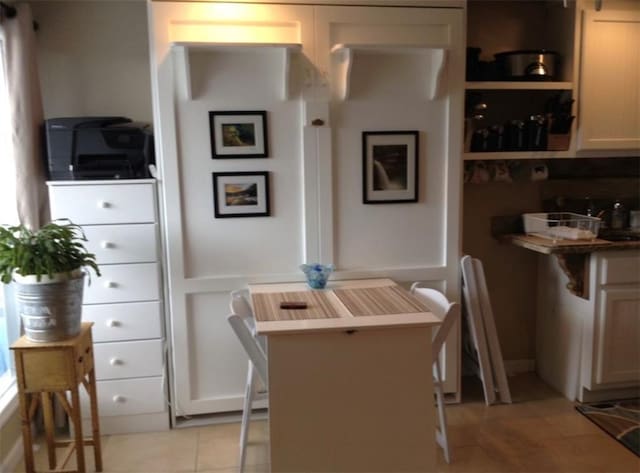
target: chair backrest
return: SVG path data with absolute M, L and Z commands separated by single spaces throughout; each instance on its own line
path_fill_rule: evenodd
M 267 349 L 267 342 L 265 337 L 258 335 L 256 331 L 255 320 L 252 308 L 248 301 L 247 294 L 247 290 L 233 290 L 230 295 L 230 309 L 232 313 L 241 317 L 250 330 L 252 334 L 257 340 L 262 350 L 266 353 Z
M 267 386 L 267 357 L 260 345 L 257 339 L 253 335 L 251 330 L 243 318 L 236 314 L 233 313 L 227 316 L 228 321 L 239 340 L 262 381 Z
M 238 315 L 244 319 L 253 319 L 253 312 L 251 307 L 247 299 L 247 290 L 236 290 L 231 292 L 230 297 L 230 309 L 232 313 Z
M 437 360 L 440 352 L 452 327 L 459 318 L 461 313 L 460 306 L 457 302 L 451 302 L 439 291 L 429 288 L 422 288 L 414 284 L 411 288 L 411 292 L 422 301 L 431 311 L 435 315 L 442 321 L 435 335 L 432 340 L 432 356 L 434 361 Z

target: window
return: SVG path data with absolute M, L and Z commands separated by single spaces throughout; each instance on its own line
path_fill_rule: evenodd
M 15 168 L 13 162 L 12 142 L 10 132 L 10 114 L 2 42 L 0 37 L 0 148 L 2 152 L 0 156 L 0 224 L 14 224 L 18 222 L 16 198 Z M 5 298 L 6 288 L 0 283 L 0 398 L 14 382 L 13 364 L 11 360 L 8 346 L 17 338 L 19 331 L 19 323 L 7 317 Z

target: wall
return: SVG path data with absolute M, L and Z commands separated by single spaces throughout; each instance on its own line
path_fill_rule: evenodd
M 128 117 L 134 120 L 151 123 L 153 119 L 151 101 L 147 16 L 145 2 L 117 1 L 39 1 L 31 3 L 33 16 L 39 27 L 36 34 L 38 50 L 38 63 L 45 117 L 114 115 Z M 20 435 L 20 422 L 17 412 L 0 430 L 0 465 Z
M 549 171 L 549 180 L 532 182 L 525 175 L 531 161 L 512 161 L 512 169 L 519 169 L 520 173 L 515 182 L 491 182 L 483 184 L 466 183 L 464 187 L 463 212 L 463 252 L 483 261 L 498 334 L 504 359 L 509 361 L 526 360 L 535 361 L 536 307 L 538 259 L 549 257 L 527 250 L 503 244 L 491 235 L 491 218 L 498 216 L 513 216 L 528 212 L 561 210 L 581 213 L 585 213 L 585 198 L 589 196 L 596 211 L 611 208 L 614 199 L 621 199 L 629 209 L 640 208 L 640 158 L 582 158 L 571 159 L 535 161 L 546 165 Z M 532 366 L 527 363 L 521 367 Z
M 502 244 L 491 235 L 491 218 L 497 216 L 517 215 L 522 213 L 541 210 L 540 183 L 534 182 L 513 183 L 492 182 L 485 184 L 465 184 L 463 204 L 463 252 L 481 260 L 483 264 L 502 353 L 505 360 L 535 360 L 535 298 L 537 283 L 537 254 L 524 249 Z
M 146 6 L 144 2 L 118 1 L 101 2 L 95 1 L 39 1 L 32 3 L 33 16 L 40 26 L 37 33 L 38 61 L 44 108 L 45 118 L 65 116 L 95 116 L 103 115 L 124 116 L 134 120 L 151 123 L 152 119 Z

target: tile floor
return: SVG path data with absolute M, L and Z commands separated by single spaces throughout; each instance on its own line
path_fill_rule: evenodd
M 448 465 L 444 462 L 440 450 L 437 468 L 439 472 L 553 472 L 577 473 L 598 472 L 640 472 L 640 459 L 577 412 L 571 403 L 553 391 L 532 374 L 509 377 L 514 402 L 510 405 L 485 406 L 479 384 L 475 380 L 465 378 L 463 385 L 463 403 L 447 407 L 453 462 Z M 103 437 L 103 464 L 105 473 L 125 472 L 134 473 L 196 472 L 229 473 L 237 471 L 239 427 L 238 422 L 201 427 L 178 429 L 166 432 L 146 434 L 112 435 Z M 267 472 L 267 426 L 265 421 L 256 421 L 251 425 L 246 472 L 250 473 Z M 46 465 L 46 452 L 41 448 L 37 455 L 37 463 L 43 469 Z M 94 471 L 91 451 L 87 447 L 88 471 Z

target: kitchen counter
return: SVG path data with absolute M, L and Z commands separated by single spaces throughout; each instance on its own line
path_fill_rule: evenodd
M 591 253 L 596 251 L 611 250 L 627 250 L 640 249 L 640 241 L 611 241 L 597 238 L 592 240 L 553 240 L 532 235 L 520 234 L 509 234 L 499 237 L 500 241 L 541 253 L 546 254 L 578 254 Z
M 518 234 L 508 234 L 497 237 L 502 242 L 507 243 L 543 254 L 555 256 L 561 268 L 569 279 L 566 287 L 572 294 L 588 300 L 588 289 L 585 284 L 585 275 L 588 270 L 590 253 L 617 250 L 640 250 L 640 241 L 611 241 L 597 238 L 592 240 L 553 240 L 532 235 Z

